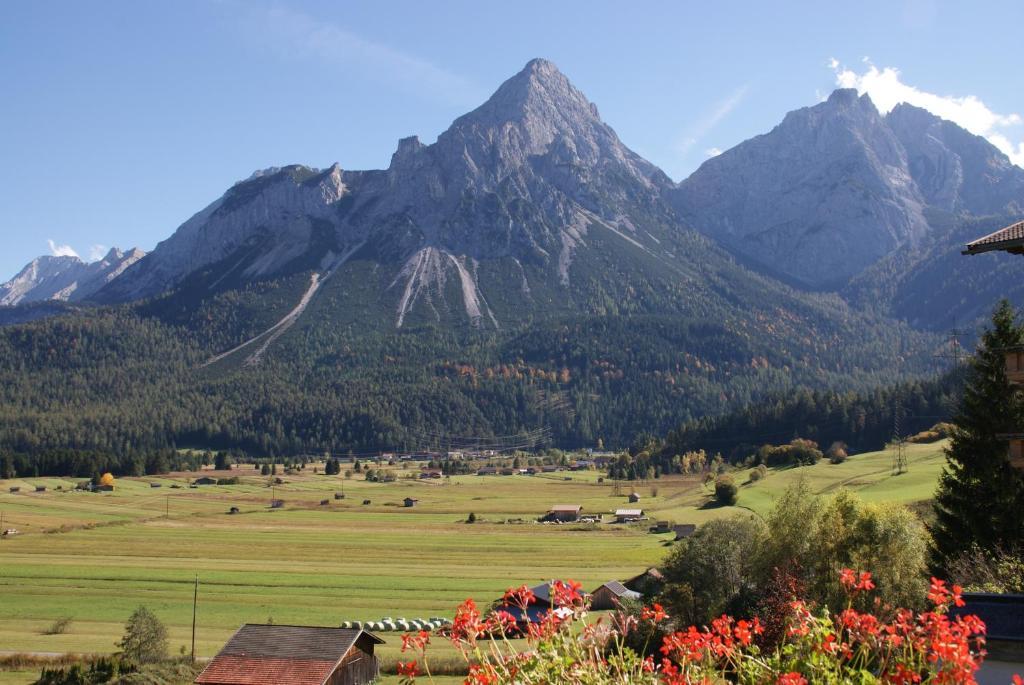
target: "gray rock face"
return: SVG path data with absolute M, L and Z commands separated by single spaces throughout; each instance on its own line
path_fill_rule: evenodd
M 905 148 L 910 171 L 926 202 L 933 207 L 956 213 L 965 212 L 977 215 L 1024 213 L 1024 170 L 1012 164 L 1007 157 L 984 138 L 972 134 L 952 122 L 943 120 L 923 109 L 907 104 L 899 104 L 886 117 L 886 122 Z
M 533 60 L 518 74 L 504 83 L 486 103 L 460 118 L 429 147 L 414 137 L 402 139 L 386 171 L 343 171 L 336 165 L 324 173 L 298 166 L 258 172 L 186 222 L 146 258 L 97 296 L 103 301 L 127 301 L 161 293 L 182 282 L 188 274 L 245 250 L 250 251 L 240 275 L 250 278 L 273 275 L 311 254 L 328 269 L 362 245 L 373 245 L 378 256 L 393 265 L 394 276 L 388 291 L 396 303 L 395 324 L 401 327 L 407 314 L 419 305 L 434 308 L 437 301 L 461 293 L 460 307 L 470 322 L 500 326 L 481 291 L 479 264 L 486 260 L 506 260 L 521 271 L 524 263 L 537 265 L 568 286 L 575 252 L 586 247 L 588 226 L 597 221 L 635 245 L 661 250 L 655 225 L 674 225 L 673 213 L 660 196 L 674 185 L 662 172 L 624 146 L 611 128 L 600 120 L 596 108 L 549 61 Z M 643 233 L 636 228 L 640 216 L 650 219 Z
M 904 242 L 916 240 L 928 230 L 922 212 L 924 201 L 910 174 L 905 150 L 867 96 L 858 97 L 855 90 L 836 90 L 826 102 L 789 113 L 781 124 L 770 132 L 747 141 L 705 162 L 692 176 L 681 183 L 675 197 L 675 205 L 688 222 L 745 257 L 810 287 L 830 287 L 845 281 Z
M 122 272 L 144 256 L 144 252 L 136 248 L 125 252 L 113 247 L 100 261 L 87 263 L 75 256 L 42 256 L 29 263 L 12 279 L 0 286 L 0 306 L 10 306 L 48 300 L 77 301 L 86 299 L 119 276 Z
M 901 104 L 883 118 L 866 95 L 858 97 L 854 89 L 840 89 L 822 104 L 792 112 L 774 130 L 745 142 L 704 163 L 674 194 L 674 204 L 686 221 L 760 267 L 810 288 L 837 288 L 896 249 L 912 248 L 930 231 L 923 209 L 930 208 L 956 213 L 987 214 L 1020 214 L 1024 205 L 1024 172 L 984 139 L 917 107 Z

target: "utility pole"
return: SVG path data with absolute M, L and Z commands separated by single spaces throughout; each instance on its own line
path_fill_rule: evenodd
M 944 359 L 953 360 L 953 371 L 959 371 L 961 366 L 962 359 L 965 355 L 959 338 L 965 335 L 965 331 L 956 327 L 956 322 L 954 318 L 953 327 L 949 330 L 947 339 L 943 351 L 937 353 L 933 356 L 938 359 Z
M 169 495 L 167 495 L 165 499 L 165 518 L 169 518 Z
M 195 577 L 193 610 L 192 625 L 191 656 L 191 663 L 195 664 L 195 645 L 196 623 L 198 592 L 199 581 L 198 580 L 198 573 Z

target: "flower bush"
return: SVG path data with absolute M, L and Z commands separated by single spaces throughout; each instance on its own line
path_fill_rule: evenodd
M 797 598 L 787 602 L 783 636 L 772 646 L 763 639 L 764 629 L 759 619 L 742 620 L 723 615 L 704 628 L 693 626 L 667 634 L 659 644 L 646 644 L 639 652 L 625 646 L 627 636 L 638 633 L 655 634 L 654 627 L 665 624 L 670 618 L 658 603 L 644 608 L 637 617 L 620 611 L 592 619 L 579 583 L 555 581 L 550 588 L 553 608 L 535 622 L 516 623 L 536 600 L 526 586 L 507 591 L 500 607 L 482 613 L 471 599 L 458 607 L 452 626 L 433 634 L 423 631 L 403 637 L 403 651 L 411 656 L 397 666 L 403 683 L 408 685 L 420 678 L 430 679 L 428 652 L 431 636 L 449 639 L 468 664 L 467 685 L 574 683 L 582 685 L 625 684 L 667 685 L 716 684 L 720 683 L 798 685 L 816 684 L 927 683 L 972 684 L 984 656 L 985 626 L 975 615 L 949 617 L 949 607 L 963 605 L 960 588 L 933 578 L 927 596 L 932 609 L 918 613 L 905 609 L 890 609 L 875 601 L 875 613 L 858 611 L 875 588 L 871 573 L 844 569 L 840 578 L 848 596 L 845 608 L 836 613 L 812 607 Z M 1024 681 L 1015 675 L 1013 683 L 1023 685 Z

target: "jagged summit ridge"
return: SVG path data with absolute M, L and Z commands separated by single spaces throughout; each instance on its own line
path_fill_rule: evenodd
M 11 306 L 48 300 L 77 301 L 87 299 L 119 276 L 129 267 L 143 257 L 145 253 L 136 247 L 123 253 L 119 248 L 111 248 L 102 259 L 88 263 L 75 256 L 41 256 L 31 261 L 13 278 L 0 286 L 0 305 Z

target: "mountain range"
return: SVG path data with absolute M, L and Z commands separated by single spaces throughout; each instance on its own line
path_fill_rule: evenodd
M 112 443 L 122 451 L 174 442 L 229 444 L 293 452 L 325 446 L 416 446 L 445 437 L 526 434 L 541 426 L 555 444 L 580 444 L 600 437 L 620 445 L 641 431 L 663 431 L 683 420 L 718 412 L 795 387 L 859 389 L 928 370 L 950 311 L 972 323 L 984 316 L 1000 293 L 1022 296 L 1012 262 L 959 258 L 965 235 L 1007 223 L 1024 212 L 1024 173 L 987 141 L 920 109 L 903 104 L 883 117 L 867 96 L 840 89 L 823 102 L 790 113 L 777 128 L 716 156 L 679 184 L 624 145 L 583 94 L 551 63 L 537 58 L 427 146 L 414 137 L 400 140 L 387 170 L 359 171 L 293 165 L 256 172 L 192 217 L 148 254 L 114 252 L 97 264 L 40 257 L 0 290 L 4 305 L 67 299 L 80 305 L 64 316 L 0 328 L 7 406 L 34 406 L 32 431 L 13 409 L 0 441 L 23 452 L 61 444 L 38 427 L 54 420 L 52 405 L 25 384 L 71 367 L 87 378 L 111 374 L 101 389 L 75 384 L 76 416 L 63 416 L 53 434 L 67 435 L 81 421 L 103 434 L 78 444 L 83 449 Z M 53 352 L 47 365 L 38 351 L 71 328 L 83 347 Z M 111 421 L 109 385 L 126 389 L 122 417 Z M 944 279 L 954 274 L 965 283 L 984 280 L 986 288 L 958 288 Z M 135 361 L 117 367 L 115 348 Z M 159 425 L 140 425 L 163 412 Z M 160 394 L 176 393 L 173 407 Z

